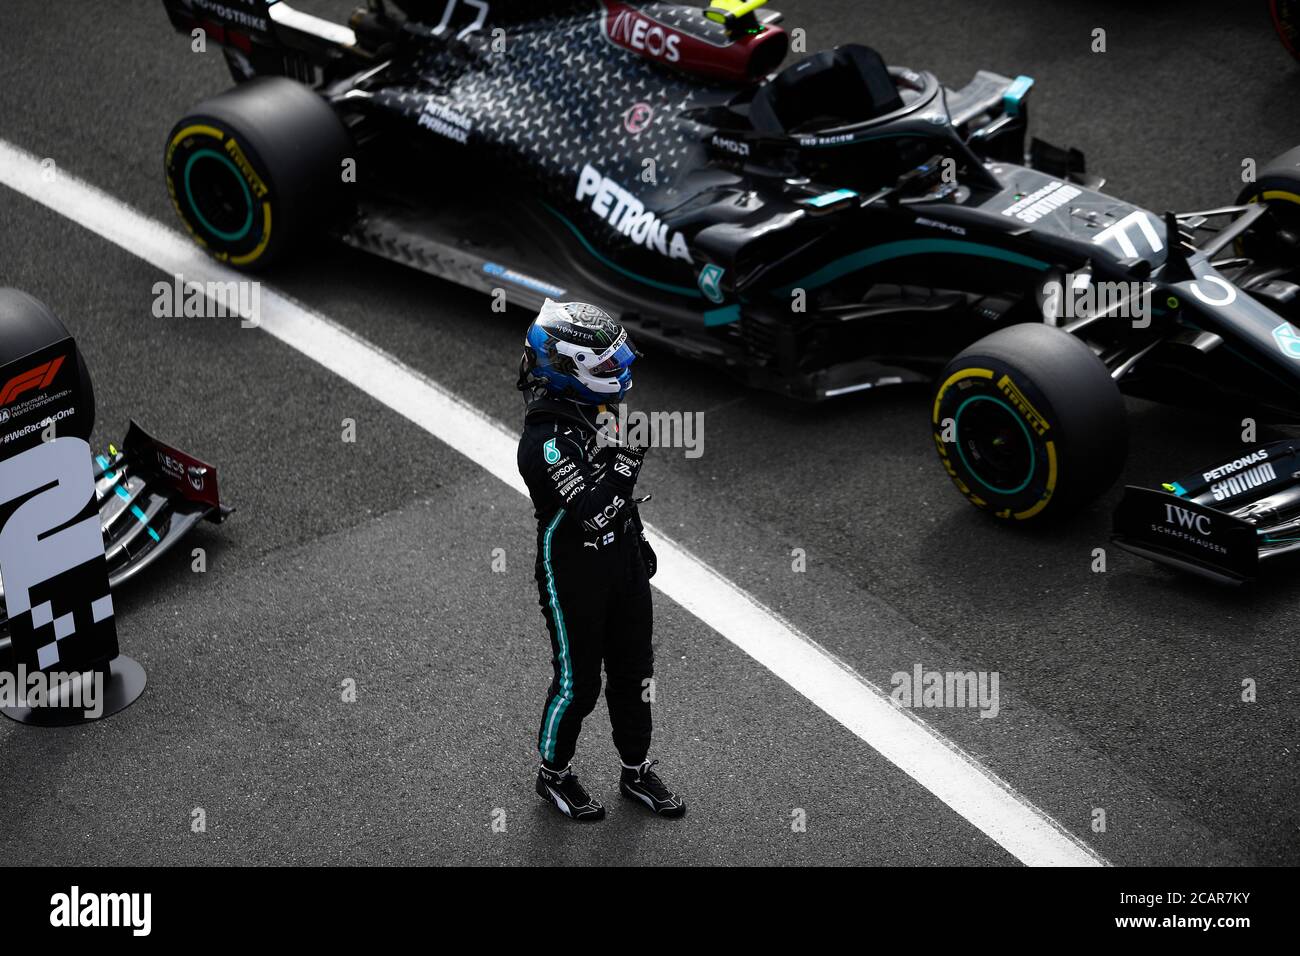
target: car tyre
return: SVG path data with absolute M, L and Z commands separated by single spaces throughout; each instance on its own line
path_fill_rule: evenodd
M 1125 403 L 1107 368 L 1085 343 L 1060 329 L 1037 323 L 1013 325 L 986 336 L 957 355 L 940 374 L 932 408 L 933 433 L 938 454 L 952 481 L 971 503 L 1001 519 L 1014 521 L 1041 520 L 1074 512 L 1112 487 L 1122 468 L 1128 447 Z
M 351 139 L 341 119 L 321 96 L 297 82 L 283 77 L 258 77 L 203 102 L 175 124 L 167 140 L 164 163 L 168 190 L 177 213 L 192 238 L 220 261 L 244 270 L 264 269 L 302 246 L 344 212 L 343 162 L 352 152 Z

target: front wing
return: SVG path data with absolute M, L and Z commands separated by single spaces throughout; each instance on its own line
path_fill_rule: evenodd
M 1154 561 L 1224 583 L 1241 584 L 1256 578 L 1265 562 L 1300 550 L 1300 443 L 1285 441 L 1249 448 L 1232 461 L 1219 464 L 1164 485 L 1164 491 L 1128 486 L 1114 516 L 1112 539 L 1119 547 Z
M 121 449 L 110 444 L 108 454 L 97 455 L 94 460 L 95 491 L 104 538 L 110 588 L 114 590 L 160 558 L 204 519 L 220 523 L 234 510 L 220 502 L 216 468 L 154 438 L 132 420 Z M 8 638 L 0 640 L 0 655 L 9 652 Z M 0 602 L 0 629 L 9 622 Z

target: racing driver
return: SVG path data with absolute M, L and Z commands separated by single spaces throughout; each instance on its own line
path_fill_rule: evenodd
M 554 676 L 547 695 L 537 740 L 541 759 L 535 792 L 573 820 L 599 820 L 605 816 L 604 806 L 587 792 L 570 766 L 583 720 L 593 709 L 599 695 L 603 662 L 613 741 L 621 759 L 620 792 L 664 817 L 684 815 L 685 803 L 660 780 L 648 755 L 652 729 L 649 683 L 653 668 L 650 578 L 655 572 L 656 557 L 644 536 L 634 492 L 645 449 L 626 446 L 619 439 L 610 406 L 621 401 L 632 384 L 630 366 L 637 354 L 621 325 L 600 308 L 585 303 L 557 303 L 548 299 L 527 331 L 518 385 L 528 401 L 517 464 L 531 495 L 538 527 L 536 574 L 542 611 L 551 638 Z

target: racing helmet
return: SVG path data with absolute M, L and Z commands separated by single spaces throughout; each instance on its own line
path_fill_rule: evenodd
M 536 389 L 551 397 L 570 399 L 581 403 L 596 405 L 620 401 L 632 385 L 631 364 L 638 355 L 621 324 L 598 306 L 577 302 L 558 303 L 548 298 L 526 333 L 519 380 L 520 390 Z

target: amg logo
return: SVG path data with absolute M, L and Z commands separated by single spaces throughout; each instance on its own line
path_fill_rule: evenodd
M 1002 212 L 1003 215 L 1012 216 L 1024 222 L 1032 224 L 1080 195 L 1081 190 L 1073 186 L 1068 186 L 1059 180 L 1053 182 L 1020 199 Z
M 915 223 L 920 226 L 924 226 L 950 232 L 954 234 L 964 236 L 967 234 L 967 230 L 960 226 L 947 223 L 923 217 L 917 217 Z
M 1269 481 L 1276 479 L 1277 475 L 1271 463 L 1266 463 L 1211 485 L 1211 491 L 1216 501 L 1221 501 L 1262 485 Z
M 1212 523 L 1208 516 L 1171 504 L 1165 504 L 1166 518 L 1165 523 L 1172 526 L 1195 531 L 1203 535 L 1210 535 L 1212 531 Z
M 613 228 L 636 244 L 674 259 L 691 262 L 690 252 L 684 236 L 679 232 L 673 232 L 634 196 L 587 163 L 580 174 L 576 195 L 578 201 L 589 201 L 593 211 Z

